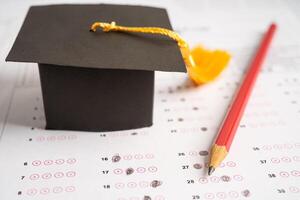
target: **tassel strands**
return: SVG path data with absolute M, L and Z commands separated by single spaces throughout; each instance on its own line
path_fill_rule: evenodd
M 218 50 L 213 51 L 207 50 L 200 46 L 198 46 L 191 51 L 190 50 L 188 44 L 175 32 L 164 28 L 154 27 L 134 27 L 118 26 L 115 22 L 107 23 L 100 22 L 96 22 L 91 25 L 90 31 L 95 32 L 97 28 L 101 28 L 105 32 L 115 31 L 126 32 L 132 32 L 152 34 L 158 34 L 166 36 L 176 41 L 180 49 L 189 75 L 191 79 L 198 85 L 209 82 L 213 80 L 221 74 L 228 64 L 230 59 L 230 55 L 226 51 Z

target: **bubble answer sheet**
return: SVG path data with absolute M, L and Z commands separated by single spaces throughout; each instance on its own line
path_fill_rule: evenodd
M 0 53 L 1 57 L 0 70 L 0 200 L 86 200 L 183 200 L 240 199 L 259 200 L 263 199 L 282 200 L 300 200 L 300 34 L 299 18 L 289 4 L 284 1 L 202 1 L 167 1 L 103 1 L 108 3 L 136 4 L 163 7 L 167 8 L 173 27 L 192 46 L 200 43 L 211 48 L 224 48 L 232 54 L 232 59 L 227 69 L 216 81 L 196 88 L 188 79 L 188 74 L 159 72 L 155 73 L 154 124 L 151 128 L 111 132 L 94 132 L 52 131 L 44 129 L 45 121 L 37 64 L 5 63 L 4 60 L 20 28 L 29 6 L 34 5 L 60 3 L 81 3 L 74 1 L 18 1 L 2 2 L 0 10 Z M 207 177 L 207 167 L 210 147 L 214 140 L 221 122 L 264 32 L 273 20 L 278 24 L 278 30 L 241 122 L 230 152 L 228 156 L 212 176 Z

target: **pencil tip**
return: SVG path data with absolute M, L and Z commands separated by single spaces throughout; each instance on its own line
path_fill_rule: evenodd
M 215 170 L 215 168 L 211 166 L 208 168 L 208 175 L 210 176 Z

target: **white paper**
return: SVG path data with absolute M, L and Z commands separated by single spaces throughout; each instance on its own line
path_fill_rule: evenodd
M 220 47 L 229 50 L 233 57 L 228 68 L 217 80 L 210 84 L 194 88 L 186 74 L 176 73 L 157 72 L 155 82 L 154 127 L 134 130 L 111 132 L 94 132 L 52 131 L 44 130 L 45 123 L 41 93 L 37 68 L 35 64 L 1 63 L 0 80 L 0 117 L 1 121 L 0 162 L 0 200 L 32 199 L 63 200 L 72 199 L 147 200 L 240 199 L 271 199 L 275 200 L 292 199 L 300 199 L 300 69 L 300 53 L 298 19 L 283 1 L 276 1 L 269 7 L 271 1 L 264 2 L 258 1 L 232 1 L 228 3 L 217 1 L 161 1 L 138 3 L 168 8 L 173 25 L 192 46 L 200 43 L 212 48 Z M 271 21 L 277 21 L 279 28 L 250 100 L 228 156 L 222 164 L 211 177 L 207 176 L 206 164 L 209 158 L 208 152 L 234 93 L 240 83 L 249 61 L 254 53 L 262 35 Z M 28 1 L 20 4 L 15 8 L 15 12 L 7 13 L 1 22 L 1 37 L 5 44 L 1 45 L 1 58 L 5 58 L 29 5 L 36 3 Z M 6 3 L 2 9 L 12 8 L 16 3 Z M 120 4 L 125 2 L 113 1 Z

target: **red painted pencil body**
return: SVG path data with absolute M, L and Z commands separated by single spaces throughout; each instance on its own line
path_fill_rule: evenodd
M 259 48 L 254 58 L 250 64 L 248 72 L 247 72 L 242 84 L 239 89 L 231 106 L 224 120 L 215 143 L 215 144 L 226 147 L 227 151 L 229 151 L 231 144 L 239 124 L 247 103 L 253 88 L 259 72 L 261 68 L 263 62 L 265 58 L 275 31 L 276 29 L 276 24 L 271 24 L 267 32 L 264 36 L 261 43 Z

